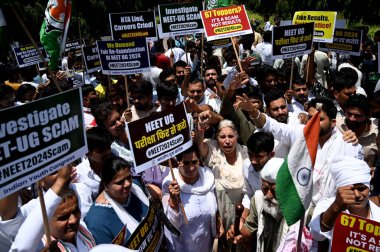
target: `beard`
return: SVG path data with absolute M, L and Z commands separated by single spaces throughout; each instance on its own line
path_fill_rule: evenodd
M 281 115 L 276 118 L 276 119 L 278 122 L 287 124 L 288 120 L 288 114 L 284 115 Z
M 283 217 L 283 215 L 278 202 L 276 199 L 272 198 L 271 200 L 264 196 L 263 209 L 264 213 L 265 212 L 274 218 L 276 221 L 280 221 Z
M 181 75 L 183 76 L 177 76 L 176 78 L 176 82 L 178 86 L 182 86 L 180 85 L 183 83 L 185 76 Z
M 357 121 L 351 121 L 347 120 L 347 117 L 345 120 L 345 123 L 349 129 L 355 130 L 359 128 L 365 124 L 368 122 L 365 120 L 361 122 Z
M 206 84 L 206 85 L 209 89 L 213 90 L 213 89 L 216 85 L 216 81 L 215 80 L 211 78 Z

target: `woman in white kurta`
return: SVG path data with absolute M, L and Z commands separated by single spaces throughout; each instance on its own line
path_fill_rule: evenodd
M 193 147 L 178 155 L 179 169 L 174 169 L 175 182 L 170 174 L 163 180 L 163 204 L 166 215 L 170 220 L 182 233 L 180 237 L 175 236 L 167 230 L 165 230 L 167 241 L 168 251 L 179 251 L 183 252 L 192 251 L 196 252 L 201 251 L 211 251 L 213 240 L 216 234 L 216 218 L 217 208 L 216 199 L 214 193 L 214 177 L 212 171 L 208 168 L 199 166 L 199 156 L 196 149 Z M 179 197 L 183 205 L 189 223 L 185 225 L 184 217 L 179 206 Z
M 212 169 L 215 179 L 216 193 L 218 208 L 222 221 L 224 229 L 228 230 L 233 223 L 235 218 L 235 204 L 241 202 L 243 195 L 244 178 L 243 169 L 244 160 L 249 158 L 248 151 L 246 146 L 237 143 L 238 137 L 238 133 L 235 126 L 232 121 L 226 120 L 221 121 L 219 124 L 216 136 L 216 140 L 212 139 L 204 139 L 204 132 L 208 125 L 210 115 L 207 110 L 199 115 L 199 124 L 196 139 L 201 156 L 203 158 L 204 164 Z

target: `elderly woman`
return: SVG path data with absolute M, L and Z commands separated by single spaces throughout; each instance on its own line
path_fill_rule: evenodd
M 309 225 L 314 239 L 318 241 L 322 241 L 328 239 L 331 246 L 332 235 L 335 222 L 341 212 L 344 212 L 360 216 L 366 218 L 378 221 L 380 218 L 380 209 L 373 202 L 369 200 L 370 181 L 371 177 L 370 173 L 370 169 L 366 162 L 349 156 L 339 156 L 334 161 L 330 169 L 331 174 L 336 184 L 337 190 L 335 198 L 327 198 L 320 201 L 317 204 L 311 221 Z
M 167 216 L 174 225 L 182 232 L 181 237 L 177 237 L 166 230 L 165 234 L 167 239 L 168 251 L 180 251 L 184 252 L 189 251 L 210 251 L 213 243 L 213 238 L 216 234 L 216 220 L 217 206 L 214 191 L 214 176 L 210 169 L 205 167 L 199 166 L 200 163 L 198 150 L 193 146 L 177 156 L 179 163 L 179 169 L 174 170 L 175 181 L 170 174 L 164 179 L 163 186 L 163 205 Z M 185 224 L 183 220 L 183 214 L 179 207 L 179 199 L 181 199 L 189 224 Z
M 132 164 L 119 157 L 111 156 L 105 161 L 104 168 L 101 172 L 100 193 L 84 219 L 89 229 L 93 235 L 97 244 L 107 244 L 112 242 L 118 235 L 121 230 L 126 226 L 126 234 L 120 244 L 124 245 L 135 231 L 140 223 L 147 217 L 149 206 L 149 200 L 138 183 L 132 179 L 131 168 Z M 162 240 L 159 240 L 157 247 L 159 247 Z
M 208 123 L 211 117 L 210 113 L 206 111 L 201 113 L 199 116 L 199 121 L 196 139 L 201 156 L 204 160 L 204 165 L 210 167 L 213 171 L 216 183 L 216 193 L 219 213 L 222 219 L 223 227 L 228 230 L 234 220 L 235 214 L 235 204 L 241 201 L 243 193 L 244 178 L 243 173 L 243 161 L 248 158 L 248 152 L 246 146 L 243 146 L 237 143 L 238 133 L 233 123 L 228 120 L 222 120 L 219 124 L 216 135 L 216 140 L 210 139 L 204 139 L 204 131 L 209 127 Z
M 81 220 L 80 204 L 77 196 L 75 192 L 66 185 L 70 177 L 71 171 L 71 167 L 65 167 L 58 172 L 57 179 L 48 191 L 44 195 L 46 209 L 49 220 L 49 224 L 52 243 L 49 248 L 53 251 L 90 251 L 95 245 L 94 239 Z M 44 234 L 44 230 L 43 219 L 40 206 L 35 206 L 23 223 L 20 228 L 10 251 L 41 251 L 44 247 L 47 240 Z

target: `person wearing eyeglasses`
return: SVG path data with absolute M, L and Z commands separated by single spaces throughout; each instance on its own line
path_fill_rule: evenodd
M 214 192 L 215 184 L 214 176 L 212 172 L 209 168 L 201 166 L 199 151 L 194 145 L 177 156 L 179 163 L 178 169 L 174 169 L 175 180 L 170 173 L 163 181 L 163 196 L 162 200 L 164 209 L 166 214 L 169 219 L 182 233 L 180 237 L 175 236 L 167 230 L 165 230 L 168 251 L 179 251 L 183 252 L 192 251 L 211 251 L 213 243 L 213 239 L 216 235 L 217 225 L 217 204 Z M 183 203 L 185 212 L 189 223 L 185 225 L 183 214 L 179 206 L 180 201 Z

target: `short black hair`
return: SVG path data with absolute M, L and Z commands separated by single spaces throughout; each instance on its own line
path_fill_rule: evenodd
M 354 68 L 348 67 L 344 67 L 342 68 L 341 68 L 339 72 L 345 76 L 347 80 L 353 83 L 354 86 L 357 81 L 358 79 L 358 75 L 356 71 L 356 70 L 352 69 Z M 352 86 L 351 84 L 350 87 Z
M 162 82 L 158 83 L 156 87 L 157 95 L 158 100 L 159 100 L 165 97 L 170 98 L 176 98 L 178 95 L 178 87 L 172 83 L 168 81 L 164 81 L 166 82 Z
M 102 99 L 102 100 L 95 101 L 91 106 L 91 110 L 96 122 L 97 126 L 104 128 L 105 128 L 105 123 L 108 117 L 113 111 L 117 111 L 116 108 L 110 101 Z
M 304 78 L 303 78 L 299 75 L 297 75 L 293 80 L 292 85 L 292 89 L 294 88 L 294 84 L 302 85 L 306 85 L 306 82 Z
M 95 90 L 94 86 L 93 86 L 89 84 L 86 84 L 81 87 L 82 91 L 82 97 L 86 97 L 88 96 L 90 92 L 95 92 Z
M 369 102 L 368 98 L 361 94 L 354 94 L 356 95 L 351 95 L 346 102 L 346 109 L 352 107 L 356 107 L 361 109 L 368 118 L 370 115 L 371 109 L 371 105 Z
M 142 94 L 148 96 L 152 96 L 153 94 L 153 85 L 151 82 L 143 80 L 139 80 L 137 81 L 131 85 L 130 90 L 131 95 L 134 94 Z
M 5 99 L 11 96 L 16 94 L 15 90 L 11 87 L 7 85 L 3 84 L 1 84 L 0 87 L 0 100 Z
M 322 106 L 321 110 L 325 112 L 326 114 L 330 119 L 330 120 L 335 119 L 336 119 L 337 111 L 337 109 L 332 100 L 324 97 L 316 97 L 309 102 L 309 107 L 317 108 L 316 107 L 318 102 L 322 104 Z
M 267 152 L 272 152 L 274 148 L 274 137 L 272 133 L 268 132 L 257 132 L 252 134 L 249 138 L 247 142 L 247 147 L 250 152 L 254 153 L 258 153 L 262 151 Z
M 285 99 L 284 96 L 284 91 L 279 89 L 275 89 L 270 91 L 265 95 L 264 99 L 266 106 L 269 107 L 270 103 L 273 101 L 277 100 L 281 98 Z
M 265 64 L 261 66 L 257 71 L 256 79 L 260 86 L 262 83 L 269 74 L 275 75 L 277 77 L 278 74 L 276 69 L 268 65 Z
M 173 68 L 171 67 L 169 68 L 167 68 L 162 71 L 159 75 L 159 78 L 161 82 L 164 82 L 168 77 L 172 75 L 175 76 L 175 73 Z
M 263 40 L 264 42 L 268 42 L 271 43 L 272 41 L 272 31 L 268 30 L 264 32 L 263 36 Z
M 113 141 L 113 137 L 112 136 L 106 129 L 99 127 L 92 127 L 86 131 L 86 135 L 88 147 L 89 151 L 92 151 L 96 149 L 99 150 L 103 150 L 110 149 Z
M 335 74 L 333 79 L 332 80 L 333 91 L 335 91 L 339 92 L 345 88 L 350 88 L 354 86 L 355 84 L 356 83 L 348 79 L 347 75 L 343 72 L 343 74 L 341 71 L 336 74 Z
M 188 64 L 184 61 L 180 60 L 176 62 L 173 64 L 173 68 L 175 72 L 176 67 L 186 67 L 187 65 Z

